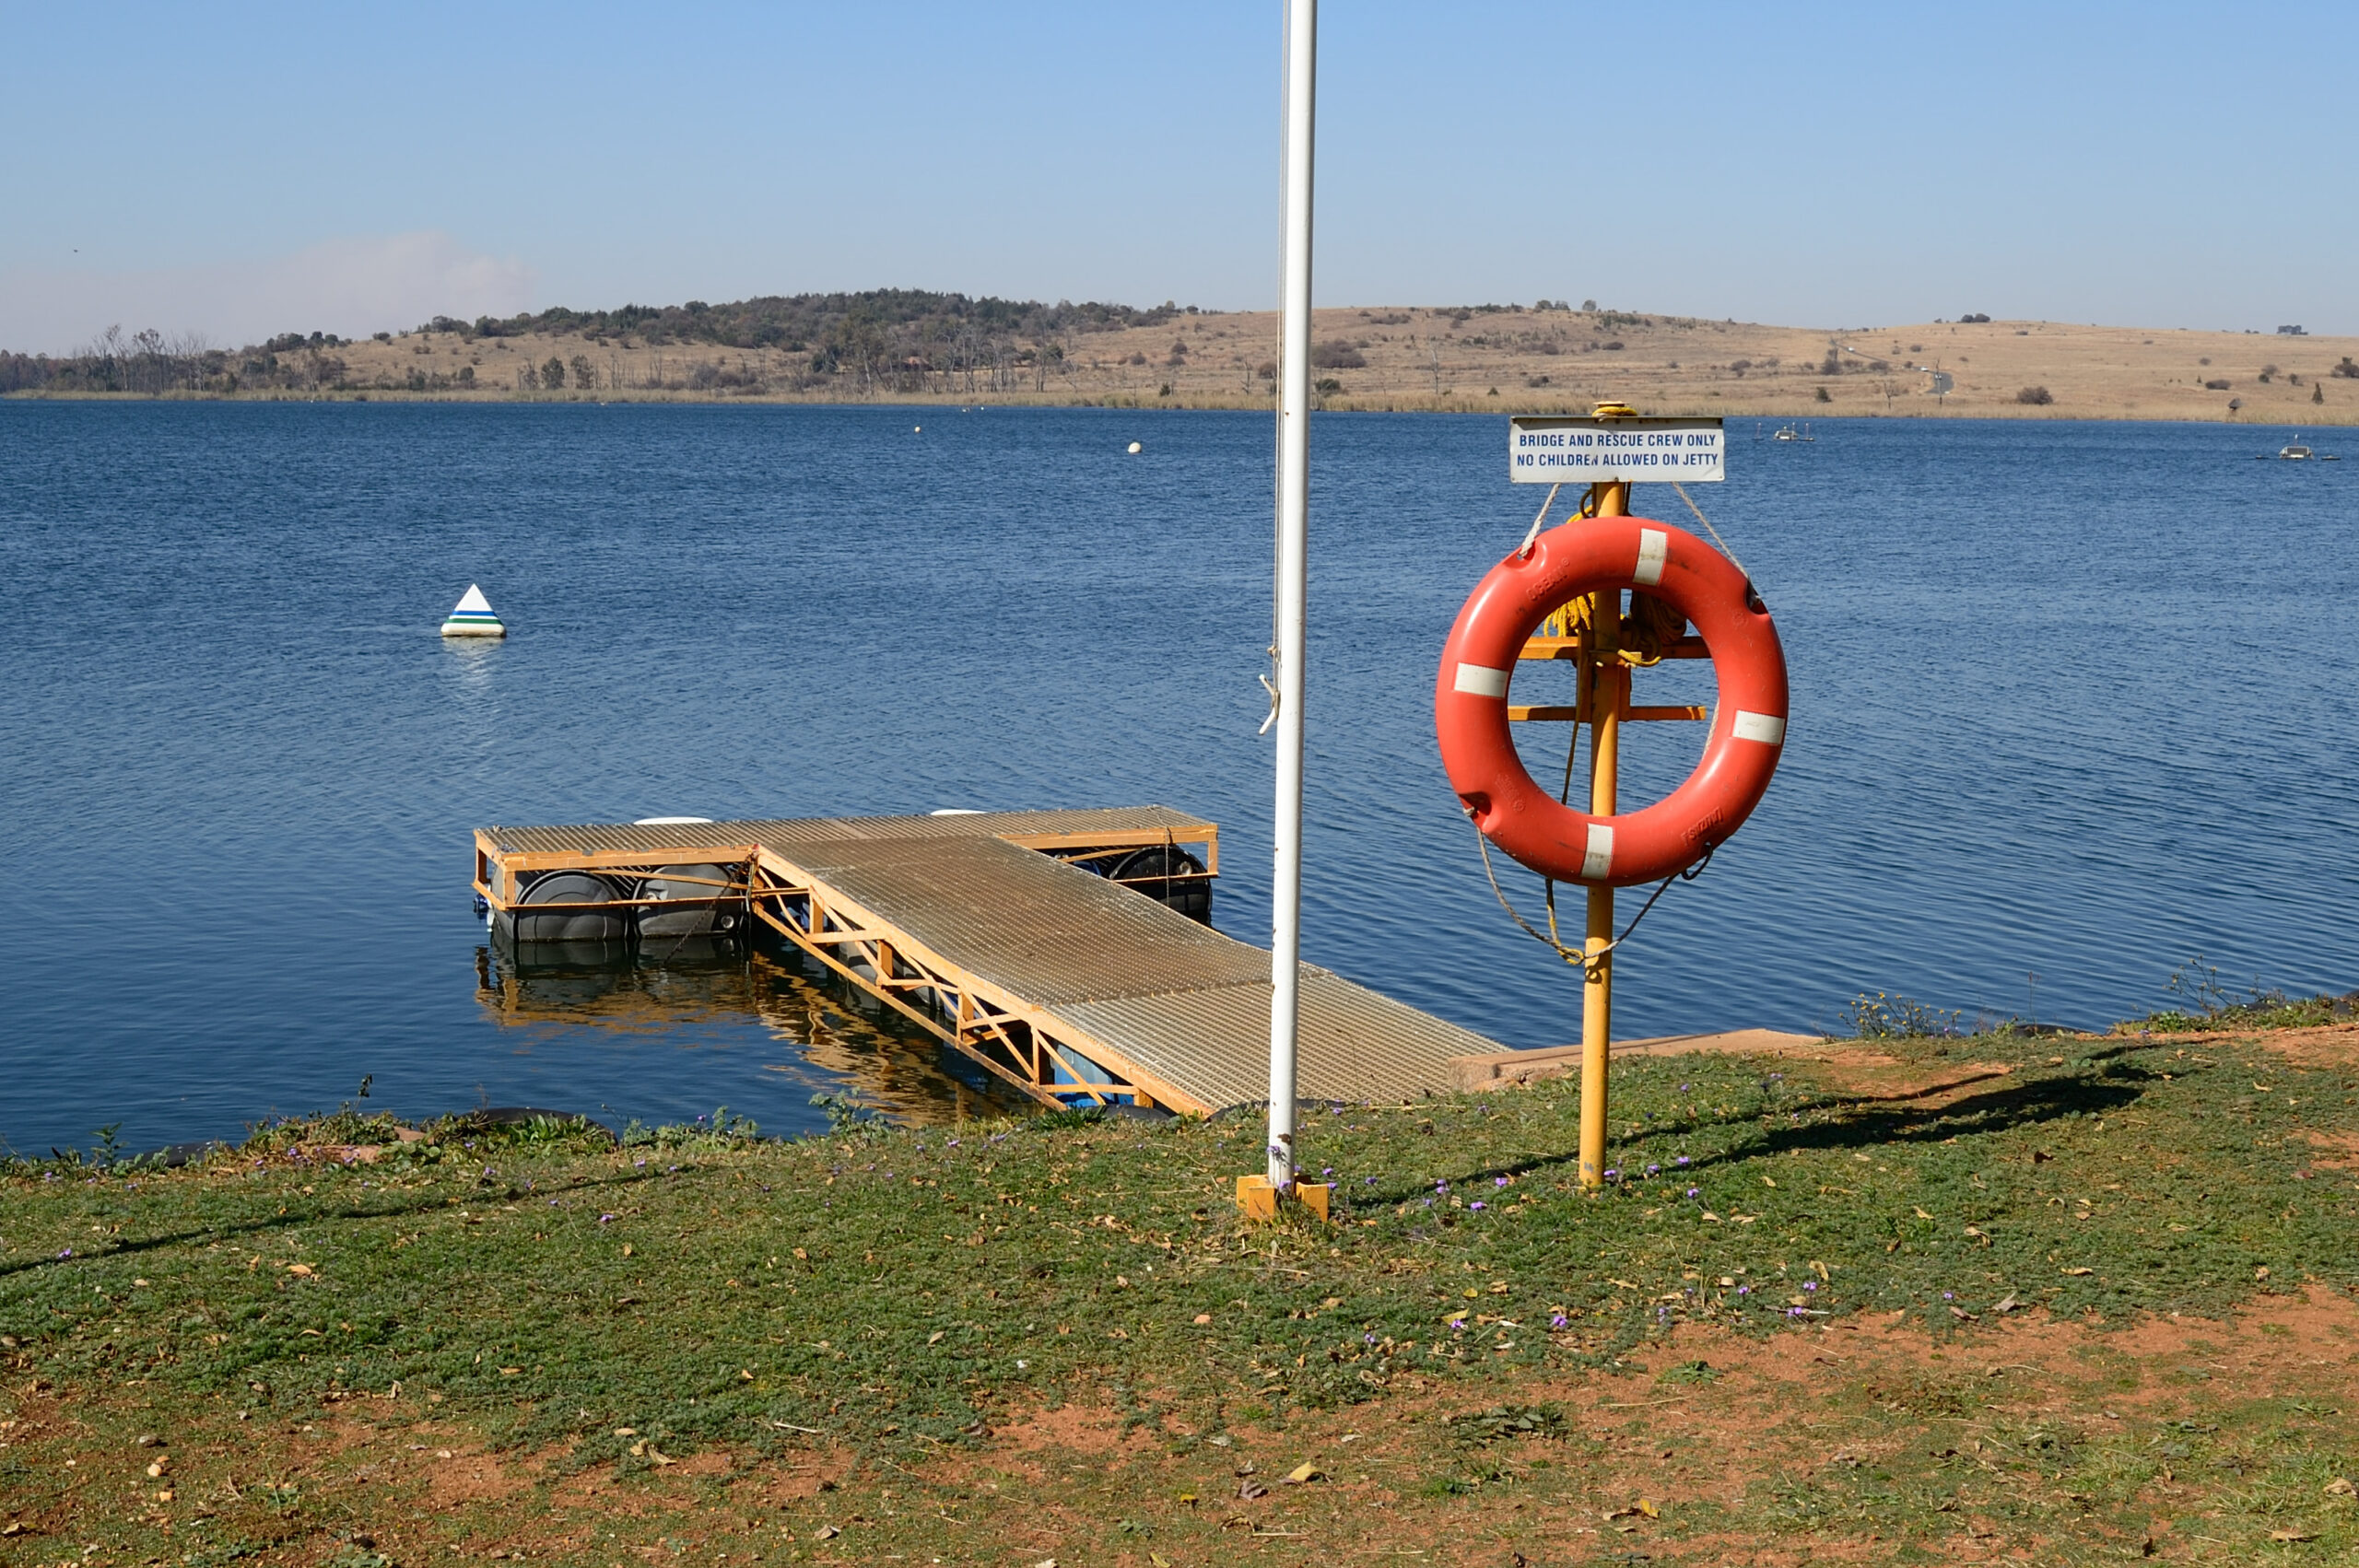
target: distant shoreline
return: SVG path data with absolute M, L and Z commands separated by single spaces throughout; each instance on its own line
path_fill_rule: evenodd
M 562 406 L 812 407 L 968 411 L 1076 410 L 1273 413 L 1272 401 L 1145 397 L 1073 398 L 1015 394 L 968 399 L 916 393 L 864 398 L 792 393 L 728 397 L 686 392 L 552 393 L 410 392 L 398 388 L 296 392 L 0 392 L 0 403 L 191 404 L 374 404 L 381 405 Z M 2157 411 L 2107 413 L 2055 407 L 1992 407 L 1812 409 L 1787 405 L 1687 407 L 1647 405 L 1639 411 L 1650 415 L 1718 417 L 1780 424 L 1809 421 L 2022 422 L 2224 425 L 2264 429 L 2324 430 L 2359 426 L 2359 408 L 2312 410 L 2306 418 L 2248 409 L 2226 418 Z M 1590 401 L 1554 402 L 1503 396 L 1498 399 L 1320 399 L 1317 413 L 1485 415 L 1589 414 Z
M 2222 423 L 2320 429 L 2359 425 L 2359 338 L 1973 320 L 1832 331 L 1553 306 L 1335 308 L 1316 311 L 1313 335 L 1320 407 L 1332 412 L 1580 413 L 1611 397 L 1649 413 L 1781 421 L 1847 417 L 1984 418 Z M 967 407 L 1077 407 L 1268 410 L 1274 404 L 1275 314 L 1209 312 L 1168 308 L 982 339 L 916 338 L 854 361 L 840 353 L 841 337 L 743 347 L 584 319 L 438 326 L 365 341 L 284 338 L 274 347 L 207 352 L 203 390 L 108 391 L 57 384 L 0 393 L 17 399 L 734 404 Z

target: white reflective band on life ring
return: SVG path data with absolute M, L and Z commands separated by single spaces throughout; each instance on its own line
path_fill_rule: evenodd
M 1461 661 L 1457 666 L 1454 680 L 1454 689 L 1459 692 L 1485 697 L 1503 698 L 1507 694 L 1508 683 L 1508 671 Z
M 1601 880 L 1610 876 L 1614 830 L 1606 824 L 1593 823 L 1588 826 L 1582 873 L 1583 879 Z
M 1661 581 L 1668 553 L 1668 533 L 1661 530 L 1641 529 L 1639 539 L 1639 548 L 1633 579 L 1637 584 L 1652 586 Z
M 1782 743 L 1786 721 L 1782 717 L 1739 710 L 1735 715 L 1732 725 L 1732 734 L 1735 739 L 1758 742 L 1775 745 Z

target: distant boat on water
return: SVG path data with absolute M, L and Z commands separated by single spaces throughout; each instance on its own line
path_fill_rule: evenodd
M 1778 441 L 1794 441 L 1810 442 L 1814 441 L 1814 436 L 1811 432 L 1809 422 L 1803 422 L 1798 427 L 1791 421 L 1778 427 L 1772 439 Z
M 2297 432 L 2294 440 L 2282 447 L 2274 456 L 2279 461 L 2314 461 L 2330 462 L 2339 461 L 2338 454 L 2319 454 L 2310 446 L 2305 443 Z M 2260 455 L 2258 461 L 2271 461 L 2267 455 Z

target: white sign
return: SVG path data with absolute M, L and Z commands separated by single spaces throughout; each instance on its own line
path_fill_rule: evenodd
M 1531 415 L 1510 417 L 1510 475 L 1514 483 L 1578 484 L 1653 482 L 1709 483 L 1724 480 L 1724 437 L 1719 418 L 1627 417 L 1604 419 L 1573 416 Z

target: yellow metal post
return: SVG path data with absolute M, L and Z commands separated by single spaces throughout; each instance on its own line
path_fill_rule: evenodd
M 1612 955 L 1608 950 L 1614 936 L 1614 894 L 1610 886 L 1587 890 L 1583 1001 L 1583 1063 L 1579 1166 L 1582 1185 L 1594 1188 L 1602 1184 L 1609 1109 L 1608 1076 L 1611 1036 Z M 1627 701 L 1627 671 L 1617 656 L 1622 595 L 1617 590 L 1598 594 L 1591 600 L 1589 696 L 1589 718 L 1591 728 L 1590 814 L 1611 816 L 1617 811 L 1618 727 Z M 1630 486 L 1625 483 L 1593 486 L 1594 516 L 1627 516 Z

